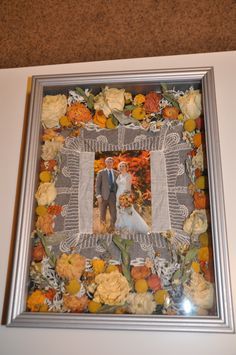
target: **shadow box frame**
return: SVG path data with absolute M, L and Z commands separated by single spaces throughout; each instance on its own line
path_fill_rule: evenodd
M 78 328 L 85 329 L 99 329 L 157 331 L 217 332 L 234 333 L 233 309 L 230 283 L 229 260 L 227 245 L 227 238 L 220 150 L 214 79 L 214 71 L 212 67 L 202 67 L 200 68 L 156 70 L 123 71 L 96 73 L 36 76 L 32 77 L 32 88 L 26 134 L 25 151 L 22 166 L 22 173 L 20 194 L 18 208 L 18 215 L 15 228 L 16 232 L 12 267 L 11 282 L 6 325 L 12 327 Z M 45 89 L 56 88 L 75 87 L 79 85 L 101 85 L 117 85 L 121 87 L 126 84 L 133 85 L 139 84 L 162 83 L 180 83 L 199 82 L 202 87 L 203 108 L 205 120 L 205 133 L 208 173 L 209 194 L 211 210 L 212 236 L 216 297 L 218 316 L 199 316 L 191 317 L 172 315 L 159 316 L 155 315 L 105 314 L 45 313 L 25 311 L 28 288 L 28 278 L 32 240 L 30 236 L 33 229 L 35 204 L 34 197 L 38 181 L 38 159 L 40 155 L 41 144 L 40 140 L 42 99 Z

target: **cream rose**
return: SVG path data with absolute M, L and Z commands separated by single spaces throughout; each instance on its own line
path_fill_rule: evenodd
M 44 145 L 42 147 L 42 152 L 41 156 L 44 161 L 45 159 L 45 161 L 54 159 L 63 146 L 63 143 L 59 141 L 46 141 Z
M 184 294 L 193 304 L 197 306 L 201 309 L 211 309 L 213 305 L 214 301 L 214 289 L 212 284 L 204 279 L 203 275 L 199 274 L 200 273 L 193 272 L 192 276 L 191 277 L 190 285 L 186 284 L 184 284 Z
M 139 294 L 135 293 L 131 293 L 127 298 L 128 307 L 129 311 L 133 314 L 152 314 L 156 308 L 156 304 L 151 293 L 141 293 Z
M 208 225 L 207 219 L 206 210 L 202 209 L 198 209 L 200 210 L 194 210 L 190 216 L 185 221 L 183 226 L 183 230 L 190 235 L 197 235 L 206 232 Z
M 36 199 L 37 199 L 38 205 L 48 205 L 52 203 L 55 199 L 57 195 L 57 192 L 54 183 L 43 183 L 41 184 L 40 184 L 37 191 L 35 195 Z
M 110 305 L 118 305 L 124 303 L 129 293 L 130 289 L 127 279 L 118 271 L 114 271 L 110 273 L 102 273 L 95 277 L 95 283 L 97 284 L 97 288 L 93 300 L 98 303 L 104 303 Z
M 52 128 L 58 126 L 60 118 L 65 115 L 67 107 L 67 99 L 65 95 L 48 95 L 43 98 L 42 110 L 42 114 L 41 119 L 44 125 L 48 128 Z
M 192 118 L 190 119 L 195 119 L 199 117 L 201 113 L 202 109 L 201 102 L 201 95 L 199 91 L 200 90 L 189 90 L 184 96 L 180 96 L 178 100 L 179 105 L 182 112 L 187 119 Z
M 110 88 L 106 87 L 105 89 L 94 98 L 95 104 L 94 102 L 94 107 L 96 111 L 102 110 L 106 117 L 108 117 L 112 112 L 114 110 L 122 111 L 124 107 L 125 101 L 124 95 L 126 90 L 122 89 Z

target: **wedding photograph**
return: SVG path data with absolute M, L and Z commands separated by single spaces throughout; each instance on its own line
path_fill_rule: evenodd
M 150 152 L 142 150 L 133 150 L 135 151 L 115 152 L 98 152 L 95 154 L 94 171 L 94 192 L 93 229 L 94 233 L 103 234 L 117 232 L 124 232 L 132 234 L 147 234 L 151 229 L 151 187 L 150 164 Z

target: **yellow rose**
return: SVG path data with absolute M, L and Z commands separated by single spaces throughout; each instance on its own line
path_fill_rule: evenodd
M 130 287 L 127 280 L 119 271 L 114 271 L 110 273 L 102 273 L 96 276 L 95 281 L 97 288 L 94 297 L 93 301 L 99 303 L 104 303 L 110 305 L 118 305 L 124 303 L 130 291 Z

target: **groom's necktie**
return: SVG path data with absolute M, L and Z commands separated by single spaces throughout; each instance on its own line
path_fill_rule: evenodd
M 110 187 L 113 183 L 113 179 L 111 170 L 107 171 L 109 172 L 109 181 Z
M 108 170 L 108 174 L 110 189 L 110 191 L 113 191 L 114 189 L 113 178 L 112 171 L 110 170 Z

